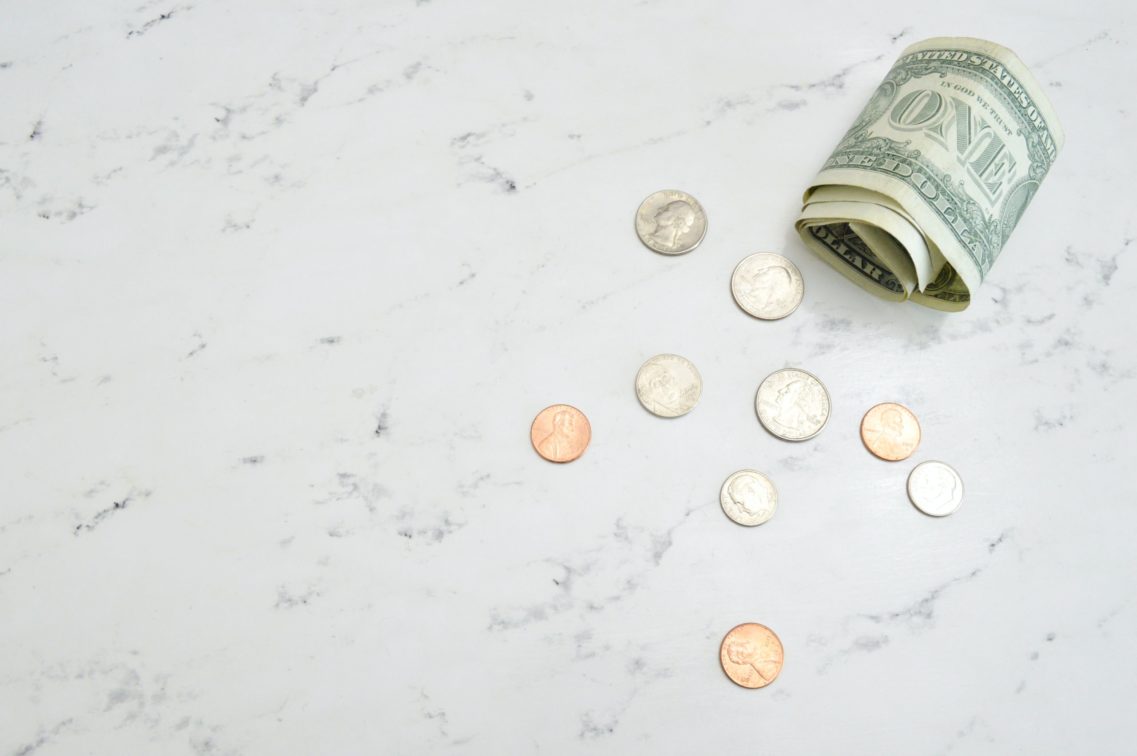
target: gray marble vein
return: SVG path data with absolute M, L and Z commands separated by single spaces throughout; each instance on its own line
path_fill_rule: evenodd
M 1137 160 L 1128 95 L 1137 85 L 1132 9 L 1118 0 L 1073 10 L 1052 0 L 1022 8 L 972 1 L 914 9 L 898 1 L 764 5 L 734 1 L 476 5 L 444 0 L 138 3 L 7 4 L 0 34 L 0 290 L 6 310 L 0 337 L 0 756 L 75 754 L 632 754 L 665 753 L 894 754 L 1129 754 L 1137 673 L 1135 421 L 1137 265 L 1129 169 Z M 791 226 L 805 185 L 905 45 L 965 29 L 1015 48 L 1045 85 L 1069 137 L 1066 147 L 970 310 L 951 317 L 866 297 L 803 250 Z M 754 419 L 753 394 L 763 375 L 789 365 L 811 370 L 829 386 L 834 414 L 818 439 L 791 446 L 767 435 Z M 789 255 L 805 276 L 805 302 L 787 321 L 762 324 L 737 311 L 727 288 L 734 263 L 759 249 Z M 692 192 L 709 213 L 706 241 L 680 259 L 651 254 L 635 239 L 631 217 L 642 197 L 662 187 Z M 699 366 L 706 388 L 695 412 L 669 423 L 642 412 L 631 386 L 639 364 L 657 352 L 680 352 Z M 787 649 L 784 671 L 769 689 L 745 692 L 724 678 L 717 657 L 722 634 L 745 620 L 773 626 Z M 883 400 L 907 403 L 921 419 L 924 440 L 911 462 L 885 463 L 865 453 L 856 430 L 864 410 Z M 578 405 L 592 421 L 592 446 L 571 465 L 545 464 L 528 443 L 532 416 L 556 401 Z M 734 526 L 716 502 L 722 479 L 744 466 L 766 471 L 780 491 L 777 516 L 757 529 Z M 963 507 L 942 521 L 920 515 L 903 494 L 910 465 L 928 458 L 949 461 L 966 481 Z

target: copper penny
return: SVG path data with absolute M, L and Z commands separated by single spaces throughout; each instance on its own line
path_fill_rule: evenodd
M 751 689 L 764 687 L 774 681 L 780 672 L 784 661 L 783 646 L 777 635 L 766 626 L 755 623 L 744 623 L 730 630 L 724 638 L 720 648 L 720 662 L 725 673 L 732 681 L 740 686 Z
M 863 443 L 871 453 L 881 459 L 889 461 L 898 461 L 908 458 L 917 448 L 921 439 L 921 429 L 916 416 L 905 406 L 894 403 L 881 403 L 871 408 L 862 419 L 860 431 Z
M 556 404 L 543 409 L 535 418 L 531 427 L 531 441 L 534 448 L 540 456 L 549 461 L 561 463 L 570 462 L 580 457 L 588 446 L 591 436 L 590 424 L 586 416 L 577 408 L 564 404 Z

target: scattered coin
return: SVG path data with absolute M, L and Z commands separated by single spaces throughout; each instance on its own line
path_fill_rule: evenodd
M 905 406 L 891 402 L 874 405 L 863 417 L 860 430 L 862 440 L 867 449 L 878 458 L 889 461 L 898 461 L 908 458 L 917 448 L 921 439 L 921 429 L 916 416 Z
M 670 255 L 680 255 L 691 251 L 697 247 L 704 237 L 707 226 L 706 214 L 701 205 L 690 195 L 680 191 L 665 190 L 655 192 L 646 198 L 638 208 L 635 219 L 635 227 L 640 240 L 649 248 L 659 253 Z
M 591 436 L 590 424 L 586 416 L 577 408 L 564 404 L 554 404 L 542 410 L 535 418 L 531 427 L 531 441 L 534 448 L 540 456 L 549 461 L 561 463 L 570 462 L 580 457 L 588 446 Z
M 755 403 L 759 420 L 768 431 L 779 438 L 790 441 L 799 441 L 812 438 L 825 426 L 831 411 L 830 397 L 823 384 L 813 375 L 803 370 L 789 368 L 776 371 L 767 376 L 758 388 Z
M 686 414 L 695 406 L 701 396 L 702 379 L 694 365 L 684 357 L 671 354 L 660 354 L 649 359 L 640 367 L 635 380 L 635 387 L 638 399 L 648 411 L 658 416 L 671 418 Z
M 725 674 L 735 683 L 746 688 L 761 688 L 773 682 L 780 672 L 784 659 L 783 647 L 777 635 L 766 626 L 755 623 L 746 623 L 737 626 L 728 632 L 722 642 L 720 649 L 720 661 Z
M 759 319 L 774 320 L 783 318 L 794 312 L 802 300 L 804 291 L 803 279 L 796 265 L 783 256 L 772 253 L 760 252 L 744 258 L 735 268 L 731 280 L 732 294 L 737 304 L 747 313 Z
M 771 481 L 762 473 L 745 468 L 730 475 L 723 484 L 720 491 L 720 504 L 725 514 L 736 523 L 746 526 L 757 526 L 771 519 L 777 507 L 777 492 Z
M 908 477 L 907 486 L 908 495 L 913 505 L 926 514 L 938 517 L 946 516 L 956 511 L 962 502 L 963 494 L 963 483 L 957 472 L 947 464 L 936 461 L 925 461 L 914 467 Z

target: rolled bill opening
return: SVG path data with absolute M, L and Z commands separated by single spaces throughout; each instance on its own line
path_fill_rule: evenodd
M 795 225 L 806 245 L 851 280 L 876 295 L 895 301 L 912 300 L 943 311 L 963 311 L 994 263 L 1052 165 L 1065 138 L 1043 89 L 1013 52 L 994 43 L 976 39 L 944 37 L 917 42 L 902 53 L 803 196 L 803 209 Z

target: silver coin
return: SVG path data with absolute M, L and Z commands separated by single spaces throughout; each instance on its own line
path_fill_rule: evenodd
M 766 320 L 774 320 L 783 318 L 794 312 L 802 300 L 804 291 L 804 283 L 799 270 L 789 259 L 774 253 L 759 252 L 743 259 L 734 269 L 731 280 L 731 291 L 736 302 L 743 310 L 754 317 Z
M 702 379 L 694 365 L 683 357 L 671 354 L 661 354 L 651 358 L 643 364 L 636 375 L 635 386 L 638 399 L 647 410 L 658 416 L 671 418 L 684 415 L 695 406 L 701 396 Z
M 725 514 L 736 523 L 746 526 L 756 526 L 765 523 L 774 515 L 777 505 L 777 492 L 771 481 L 763 474 L 754 470 L 744 469 L 734 473 L 725 480 L 720 491 L 720 504 Z
M 691 195 L 675 190 L 656 191 L 646 198 L 638 208 L 635 219 L 635 227 L 640 240 L 653 251 L 669 255 L 680 255 L 695 249 L 703 239 L 707 226 L 707 217 L 701 205 Z
M 907 481 L 907 490 L 909 498 L 915 507 L 926 514 L 938 517 L 949 515 L 959 509 L 963 496 L 963 482 L 959 475 L 950 465 L 937 461 L 924 461 L 912 469 Z
M 813 375 L 803 370 L 789 368 L 776 371 L 765 378 L 758 389 L 755 404 L 759 420 L 768 431 L 779 438 L 790 441 L 799 441 L 812 438 L 825 426 L 831 411 L 830 397 L 824 385 Z

